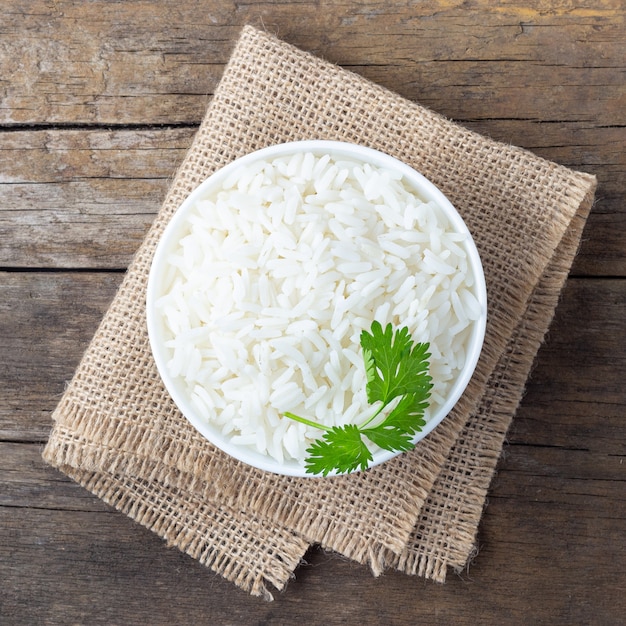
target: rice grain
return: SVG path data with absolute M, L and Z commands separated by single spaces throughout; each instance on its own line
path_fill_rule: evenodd
M 463 237 L 451 227 L 443 211 L 435 203 L 422 201 L 396 173 L 351 160 L 306 152 L 259 162 L 233 170 L 217 192 L 198 199 L 167 259 L 163 291 L 157 302 L 158 312 L 167 331 L 170 375 L 182 378 L 198 415 L 232 437 L 231 441 L 277 459 L 305 459 L 306 449 L 320 432 L 281 416 L 288 410 L 330 426 L 358 422 L 369 414 L 359 338 L 374 320 L 397 327 L 407 326 L 415 341 L 430 342 L 430 370 L 434 385 L 426 419 L 444 402 L 448 390 L 464 364 L 472 321 L 479 318 L 482 308 L 473 292 L 474 278 L 469 268 Z

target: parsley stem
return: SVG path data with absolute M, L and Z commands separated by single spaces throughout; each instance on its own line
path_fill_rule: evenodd
M 369 418 L 359 425 L 360 430 L 361 429 L 371 423 L 382 411 L 387 405 L 386 403 L 382 403 L 374 413 L 373 415 L 369 417 Z
M 331 427 L 319 423 L 286 411 L 284 416 L 300 423 L 326 431 L 331 430 Z M 382 403 L 381 404 L 372 416 L 371 416 L 357 427 L 361 429 L 371 423 L 382 411 L 388 404 Z
M 284 415 L 289 418 L 300 423 L 317 428 L 323 430 L 330 430 L 330 427 L 324 425 L 305 418 L 299 416 L 290 412 L 285 412 Z

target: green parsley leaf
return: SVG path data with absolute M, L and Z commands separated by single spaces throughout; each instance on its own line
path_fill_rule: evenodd
M 384 423 L 379 426 L 362 430 L 361 433 L 381 448 L 391 451 L 407 451 L 414 447 L 411 434 L 397 427 Z
M 431 380 L 425 381 L 428 369 L 428 344 L 420 343 L 414 344 L 406 326 L 393 333 L 392 325 L 388 324 L 384 330 L 379 322 L 373 321 L 370 332 L 362 331 L 360 340 L 366 365 L 367 383 L 366 389 L 369 404 L 380 401 L 386 404 L 395 397 L 411 393 L 421 392 L 425 384 Z
M 366 391 L 369 403 L 378 405 L 372 416 L 359 425 L 351 424 L 339 427 L 329 427 L 290 413 L 284 413 L 287 418 L 324 430 L 324 434 L 307 449 L 308 457 L 305 464 L 308 473 L 326 476 L 332 472 L 347 473 L 359 469 L 366 470 L 374 457 L 363 438 L 384 449 L 391 451 L 405 451 L 414 448 L 413 437 L 425 425 L 424 412 L 428 405 L 432 380 L 428 373 L 429 343 L 414 343 L 406 326 L 394 332 L 391 323 L 383 329 L 381 323 L 374 321 L 371 327 L 371 332 L 363 331 L 360 338 L 367 380 Z
M 362 439 L 358 426 L 351 424 L 340 427 L 334 427 L 326 431 L 321 439 L 316 440 L 307 451 L 309 455 L 306 461 L 306 468 L 309 473 L 326 475 L 334 470 L 341 472 L 350 472 L 357 468 L 367 469 L 373 458 L 371 453 Z
M 393 426 L 412 434 L 420 431 L 425 424 L 423 417 L 425 409 L 428 407 L 428 398 L 430 394 L 430 385 L 427 385 L 418 392 L 402 396 L 397 404 L 387 415 L 385 419 L 384 424 L 388 426 Z

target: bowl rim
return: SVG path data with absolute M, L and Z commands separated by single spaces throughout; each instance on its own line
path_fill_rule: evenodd
M 465 222 L 455 207 L 437 186 L 414 168 L 390 155 L 370 147 L 342 141 L 312 139 L 280 143 L 250 152 L 229 162 L 215 171 L 194 188 L 182 201 L 160 235 L 150 265 L 145 297 L 147 329 L 150 347 L 160 377 L 168 393 L 184 417 L 210 443 L 238 461 L 264 471 L 293 477 L 316 478 L 321 476 L 307 473 L 304 465 L 292 460 L 281 463 L 269 456 L 233 442 L 216 428 L 198 415 L 178 383 L 169 375 L 164 344 L 158 340 L 159 324 L 154 304 L 158 298 L 159 273 L 168 249 L 197 199 L 220 183 L 236 169 L 257 160 L 278 157 L 300 152 L 327 153 L 334 157 L 345 157 L 398 171 L 416 194 L 424 201 L 434 200 L 446 214 L 454 229 L 465 235 L 464 244 L 474 278 L 474 294 L 481 308 L 481 316 L 475 320 L 467 347 L 465 364 L 451 388 L 444 404 L 431 417 L 424 428 L 412 438 L 415 444 L 428 435 L 443 421 L 460 399 L 475 371 L 484 343 L 487 318 L 487 290 L 482 262 L 473 238 Z M 378 449 L 368 469 L 390 460 L 401 453 Z M 328 476 L 342 475 L 338 472 L 330 472 Z

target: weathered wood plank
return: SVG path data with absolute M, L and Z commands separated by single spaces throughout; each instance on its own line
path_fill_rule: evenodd
M 82 129 L 6 131 L 0 134 L 0 153 L 3 157 L 0 178 L 1 184 L 35 183 L 39 184 L 97 178 L 109 178 L 122 181 L 130 176 L 136 179 L 167 179 L 171 177 L 175 166 L 187 150 L 197 127 L 147 128 L 131 129 Z
M 120 124 L 199 122 L 242 26 L 248 22 L 263 27 L 302 48 L 347 67 L 453 118 L 513 118 L 555 120 L 586 120 L 601 124 L 624 124 L 624 22 L 620 0 L 560 4 L 548 7 L 542 0 L 494 8 L 489 0 L 474 2 L 470 11 L 458 1 L 390 2 L 380 0 L 337 3 L 333 0 L 260 3 L 213 0 L 204 3 L 99 1 L 51 3 L 44 0 L 7 0 L 4 5 L 0 59 L 0 125 L 79 123 Z
M 227 597 L 233 603 L 233 591 L 226 582 L 215 577 L 198 563 L 178 551 L 168 550 L 159 538 L 122 515 L 109 510 L 101 512 L 73 510 L 0 507 L 2 541 L 0 554 L 3 588 L 0 598 L 0 610 L 5 624 L 148 624 L 179 623 L 180 614 L 195 615 L 197 623 L 202 623 L 201 610 L 216 617 L 218 623 L 227 623 L 230 618 Z M 243 607 L 254 608 L 254 601 L 241 593 L 236 598 Z M 211 603 L 214 595 L 221 599 L 216 606 Z
M 471 568 L 460 576 L 451 575 L 443 587 L 389 571 L 382 580 L 373 578 L 367 569 L 313 549 L 284 593 L 278 593 L 272 605 L 249 597 L 176 550 L 167 550 L 159 538 L 116 512 L 42 462 L 38 445 L 0 444 L 0 466 L 5 479 L 0 489 L 0 576 L 3 581 L 0 610 L 7 623 L 133 623 L 172 624 L 184 610 L 187 623 L 253 624 L 322 623 L 404 624 L 409 623 L 474 623 L 478 614 L 481 624 L 521 623 L 613 623 L 610 619 L 626 610 L 626 598 L 619 592 L 619 579 L 610 565 L 624 556 L 622 541 L 624 523 L 623 480 L 606 480 L 606 469 L 612 459 L 602 452 L 585 452 L 591 474 L 579 471 L 579 459 L 564 451 L 512 446 L 501 465 L 480 530 L 481 551 Z M 556 477 L 529 463 L 538 452 L 549 457 L 549 464 L 561 463 Z M 527 602 L 529 597 L 541 598 L 541 604 Z M 350 590 L 338 597 L 337 589 Z
M 581 458 L 580 471 L 587 471 L 583 464 L 584 452 L 602 453 L 611 456 L 611 474 L 604 477 L 607 481 L 626 476 L 626 422 L 626 393 L 620 380 L 626 368 L 626 291 L 622 281 L 570 279 L 567 284 L 545 343 L 541 348 L 524 397 L 508 436 L 511 444 L 534 445 L 551 449 L 561 449 Z M 614 284 L 618 289 L 607 289 L 609 284 Z M 558 467 L 552 473 L 559 475 Z
M 626 287 L 623 280 L 587 280 L 582 279 L 568 281 L 539 360 L 531 378 L 538 400 L 545 402 L 562 399 L 573 402 L 584 402 L 597 395 L 597 399 L 610 406 L 623 403 L 625 390 L 614 384 L 613 372 L 626 370 L 626 317 L 623 313 L 626 309 Z
M 307 624 L 476 624 L 616 624 L 626 612 L 624 582 L 626 506 L 624 502 L 625 413 L 626 295 L 626 277 L 626 81 L 626 24 L 621 0 L 505 3 L 453 0 L 256 1 L 104 0 L 5 0 L 0 27 L 0 267 L 19 270 L 0 273 L 0 475 L 0 622 L 10 624 L 126 623 Z M 301 48 L 339 64 L 495 139 L 526 147 L 547 158 L 599 176 L 598 195 L 573 272 L 589 278 L 570 279 L 509 436 L 479 532 L 480 552 L 472 568 L 440 586 L 392 572 L 376 580 L 366 569 L 314 548 L 286 591 L 272 605 L 249 597 L 112 509 L 42 462 L 40 452 L 50 427 L 50 416 L 122 278 L 122 272 L 89 272 L 94 269 L 123 270 L 143 238 L 212 95 L 239 31 L 245 22 L 261 26 Z M 82 271 L 38 271 L 34 268 L 78 268 Z
M 534 623 L 608 623 L 625 609 L 619 574 L 609 564 L 623 562 L 624 503 L 623 498 L 624 391 L 620 381 L 610 374 L 621 365 L 612 359 L 626 354 L 626 341 L 623 315 L 626 287 L 621 280 L 569 280 L 547 344 L 541 351 L 529 390 L 513 428 L 480 531 L 481 553 L 467 574 L 451 577 L 444 587 L 387 572 L 383 585 L 364 569 L 314 550 L 287 590 L 269 607 L 238 592 L 177 551 L 166 550 L 159 539 L 120 516 L 40 461 L 41 444 L 24 443 L 38 427 L 43 434 L 56 399 L 47 395 L 51 388 L 62 390 L 122 276 L 116 274 L 12 273 L 1 275 L 5 295 L 0 318 L 6 359 L 2 379 L 3 414 L 15 441 L 0 444 L 0 468 L 4 477 L 0 489 L 0 576 L 4 581 L 1 610 L 10 623 L 32 623 L 45 619 L 50 623 L 100 623 L 129 622 L 172 623 L 183 610 L 189 620 L 222 623 L 284 623 L 288 616 L 316 623 L 309 606 L 320 607 L 316 615 L 366 623 L 402 624 L 407 615 L 444 622 L 471 623 L 479 614 L 484 625 L 530 620 Z M 12 413 L 6 407 L 25 401 L 40 411 Z M 336 589 L 351 589 L 337 606 Z M 526 603 L 528 597 L 542 598 L 541 606 Z M 576 381 L 585 381 L 579 393 L 575 392 Z M 587 322 L 578 323 L 581 311 Z
M 494 120 L 469 122 L 465 126 L 500 141 L 523 147 L 542 157 L 578 171 L 584 171 L 595 175 L 599 181 L 595 201 L 572 272 L 578 275 L 626 275 L 626 204 L 624 200 L 626 196 L 626 126 L 599 127 L 586 123 L 548 123 L 541 121 Z
M 546 343 L 542 348 L 524 401 L 515 424 L 524 441 L 537 445 L 549 445 L 598 450 L 603 449 L 615 454 L 624 453 L 623 443 L 626 439 L 622 417 L 626 409 L 626 397 L 623 385 L 613 374 L 626 368 L 626 322 L 622 313 L 626 308 L 626 285 L 623 280 L 573 279 L 568 282 Z M 3 286 L 3 298 L 0 302 L 0 349 L 4 356 L 0 379 L 0 395 L 5 399 L 0 408 L 0 438 L 17 441 L 45 439 L 50 426 L 50 415 L 122 278 L 121 274 L 60 272 L 20 273 L 0 273 L 0 282 Z
M 0 396 L 0 439 L 38 441 L 46 441 L 51 426 L 50 414 L 58 402 L 81 357 L 122 279 L 121 274 L 111 273 L 84 274 L 80 273 L 0 273 L 1 296 L 0 301 Z
M 0 157 L 3 161 L 0 184 L 0 267 L 125 268 L 142 240 L 163 199 L 176 168 L 191 143 L 196 127 L 180 128 L 117 130 L 49 130 L 0 133 Z M 626 276 L 626 226 L 626 207 L 622 199 L 626 196 L 626 128 L 596 128 L 586 123 L 551 123 L 509 120 L 470 122 L 468 127 L 498 140 L 526 147 L 543 157 L 599 176 L 597 198 L 574 269 L 577 274 Z
M 0 133 L 0 154 L 5 164 L 0 175 L 0 267 L 16 267 L 125 268 L 144 237 L 163 199 L 176 168 L 189 147 L 195 128 L 123 131 L 33 131 Z
M 46 464 L 41 457 L 44 444 L 0 441 L 0 472 L 2 479 L 0 490 L 0 507 L 8 507 L 18 509 L 61 509 L 65 511 L 96 512 L 110 512 L 111 508 L 86 490 Z

